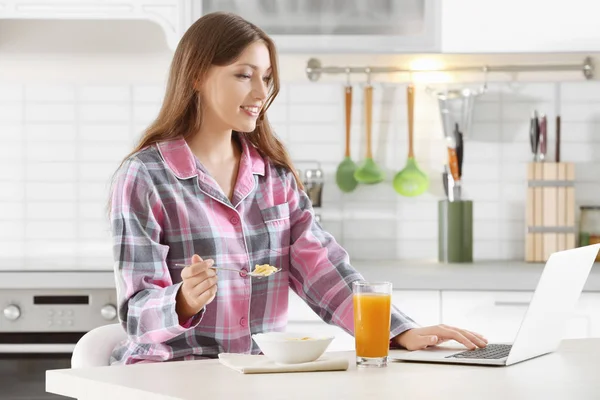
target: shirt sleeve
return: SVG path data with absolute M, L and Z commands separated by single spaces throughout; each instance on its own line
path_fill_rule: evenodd
M 205 309 L 181 324 L 176 311 L 176 296 L 182 282 L 174 284 L 165 260 L 170 247 L 161 243 L 162 231 L 163 208 L 148 171 L 143 163 L 135 158 L 131 158 L 124 163 L 115 176 L 111 204 L 111 224 L 113 240 L 114 266 L 118 303 L 119 319 L 131 340 L 141 343 L 163 343 L 198 325 Z
M 290 258 L 291 288 L 326 322 L 340 327 L 350 334 L 354 335 L 353 301 L 352 294 L 352 282 L 365 280 L 350 264 L 348 253 L 336 241 L 334 237 L 323 229 L 319 223 L 315 220 L 314 211 L 310 200 L 304 191 L 298 188 L 293 176 L 290 172 L 287 177 L 287 197 L 290 208 L 291 228 L 291 245 Z M 393 305 L 391 319 L 390 339 L 409 329 L 420 326 Z

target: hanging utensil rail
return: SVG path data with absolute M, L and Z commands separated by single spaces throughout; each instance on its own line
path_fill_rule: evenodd
M 366 74 L 389 73 L 408 73 L 431 72 L 482 72 L 486 74 L 494 72 L 521 72 L 566 71 L 581 71 L 587 80 L 594 78 L 594 65 L 591 57 L 586 57 L 582 64 L 553 64 L 507 65 L 489 66 L 491 65 L 453 67 L 441 69 L 428 70 L 410 69 L 399 67 L 381 67 L 373 66 L 355 67 L 323 66 L 320 60 L 315 58 L 309 58 L 306 69 L 306 73 L 310 81 L 315 81 L 319 80 L 322 74 L 340 74 L 355 73 Z

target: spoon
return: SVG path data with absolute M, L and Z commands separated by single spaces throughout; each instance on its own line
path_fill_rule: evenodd
M 274 271 L 270 274 L 268 275 L 264 275 L 251 272 L 246 273 L 247 276 L 256 277 L 260 278 L 273 275 L 281 271 L 282 269 L 283 268 L 278 268 L 278 269 Z M 223 270 L 237 272 L 237 273 L 241 272 L 240 270 L 229 268 L 211 266 L 213 267 L 209 267 L 216 270 Z M 190 266 L 189 265 L 183 264 L 175 264 L 175 266 L 181 267 L 185 268 Z

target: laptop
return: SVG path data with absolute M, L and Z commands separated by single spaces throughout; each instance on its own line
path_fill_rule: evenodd
M 600 248 L 600 243 L 551 254 L 546 263 L 532 299 L 527 309 L 515 338 L 512 344 L 488 344 L 485 349 L 465 350 L 463 345 L 448 347 L 444 345 L 434 346 L 423 350 L 398 352 L 390 352 L 389 361 L 402 361 L 489 365 L 496 366 L 507 366 L 553 352 L 557 349 L 563 338 L 566 322 L 571 317 Z

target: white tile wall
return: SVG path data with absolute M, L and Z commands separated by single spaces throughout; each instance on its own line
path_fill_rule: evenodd
M 114 86 L 9 84 L 0 86 L 0 269 L 45 268 L 112 269 L 109 228 L 106 216 L 108 181 L 121 158 L 130 150 L 139 133 L 155 116 L 163 95 L 162 84 Z M 374 83 L 373 133 L 375 159 L 388 173 L 386 181 L 376 186 L 360 186 L 352 194 L 343 194 L 335 187 L 334 172 L 343 155 L 344 126 L 342 85 L 338 83 L 285 83 L 269 114 L 271 122 L 297 162 L 315 160 L 320 162 L 326 174 L 322 214 L 323 224 L 356 259 L 435 259 L 437 255 L 437 202 L 443 195 L 440 176 L 446 157 L 436 101 L 419 85 L 416 94 L 415 150 L 418 163 L 431 177 L 430 192 L 417 198 L 402 198 L 393 191 L 391 183 L 394 174 L 404 166 L 408 150 L 405 85 Z M 528 137 L 528 118 L 534 107 L 549 116 L 549 154 L 554 155 L 554 117 L 562 115 L 562 159 L 576 163 L 576 196 L 578 204 L 600 204 L 600 82 L 560 82 L 532 83 L 491 83 L 489 91 L 476 105 L 472 132 L 465 144 L 464 178 L 466 196 L 474 201 L 474 254 L 477 259 L 523 259 L 525 180 L 526 163 L 530 160 Z M 362 85 L 354 85 L 351 155 L 360 162 L 365 152 Z

